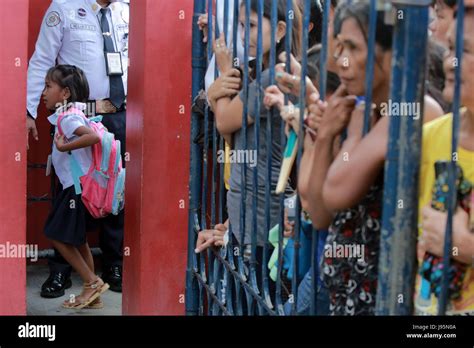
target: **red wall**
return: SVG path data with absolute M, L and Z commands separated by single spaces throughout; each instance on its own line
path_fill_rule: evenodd
M 142 0 L 133 2 L 131 7 L 130 60 L 127 121 L 127 150 L 130 154 L 130 160 L 127 164 L 126 201 L 126 226 L 125 247 L 130 247 L 130 256 L 125 257 L 123 310 L 124 314 L 159 314 L 163 315 L 184 314 L 184 300 L 187 230 L 190 124 L 191 78 L 191 35 L 193 12 L 193 1 Z M 180 105 L 185 105 L 185 114 L 179 114 Z M 179 208 L 180 200 L 184 201 L 184 208 Z
M 25 132 L 26 112 L 26 80 L 27 58 L 28 24 L 28 5 L 27 1 L 3 0 L 0 15 L 0 94 L 2 98 L 0 133 L 1 144 L 0 151 L 0 244 L 26 244 L 26 136 Z M 20 315 L 26 313 L 26 264 L 23 258 L 0 258 L 0 315 Z

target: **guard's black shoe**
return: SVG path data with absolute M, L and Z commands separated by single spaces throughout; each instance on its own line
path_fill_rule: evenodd
M 71 288 L 72 284 L 70 277 L 70 274 L 68 277 L 64 272 L 55 272 L 50 274 L 46 281 L 42 285 L 40 296 L 46 298 L 55 298 L 60 297 L 65 295 L 65 289 Z
M 122 292 L 122 266 L 116 265 L 118 266 L 112 266 L 104 271 L 101 278 L 104 282 L 109 284 L 111 290 L 115 292 Z

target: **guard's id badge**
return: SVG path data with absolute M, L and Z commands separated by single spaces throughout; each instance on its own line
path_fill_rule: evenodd
M 107 70 L 107 75 L 110 76 L 122 76 L 123 74 L 122 61 L 121 54 L 117 52 L 107 52 L 106 54 Z

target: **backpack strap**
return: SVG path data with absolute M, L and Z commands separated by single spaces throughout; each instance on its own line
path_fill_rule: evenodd
M 81 117 L 86 120 L 87 125 L 89 125 L 89 119 L 85 116 L 81 110 L 74 108 L 70 108 L 70 109 L 66 111 L 59 114 L 58 116 L 57 123 L 58 131 L 60 135 L 64 135 L 64 133 L 61 126 L 61 123 L 64 118 L 65 117 L 71 115 L 76 115 Z
M 97 122 L 102 122 L 103 117 L 102 115 L 98 115 L 93 117 L 88 118 L 89 121 L 99 123 Z
M 119 166 L 121 159 L 121 144 L 120 140 L 116 140 L 116 158 L 114 166 L 114 173 L 117 174 Z
M 66 114 L 62 113 L 58 116 L 57 123 L 57 124 L 59 135 L 63 136 L 64 134 L 64 133 L 61 126 L 61 121 L 64 119 L 65 115 Z
M 113 134 L 112 134 L 108 132 L 104 132 L 102 139 L 102 153 L 101 170 L 103 173 L 107 173 L 109 169 L 109 163 L 112 150 L 112 148 Z
M 69 153 L 70 167 L 75 189 L 75 193 L 78 195 L 82 193 L 81 185 L 80 183 L 80 179 L 84 174 L 80 165 L 73 153 L 71 150 Z

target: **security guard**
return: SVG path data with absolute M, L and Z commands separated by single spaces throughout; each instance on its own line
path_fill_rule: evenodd
M 126 106 L 128 53 L 129 13 L 129 3 L 122 1 L 94 0 L 53 0 L 45 15 L 36 45 L 35 51 L 29 63 L 27 87 L 27 133 L 32 132 L 34 138 L 38 140 L 35 122 L 38 106 L 45 82 L 47 70 L 57 64 L 68 64 L 77 66 L 84 71 L 89 83 L 90 95 L 88 109 L 91 114 L 103 115 L 103 123 L 121 143 L 122 158 L 125 154 Z M 111 290 L 122 292 L 122 272 L 124 215 L 123 211 L 117 216 L 112 215 L 94 222 L 100 229 L 100 245 L 103 255 L 103 280 L 111 285 Z M 52 298 L 63 296 L 66 288 L 71 286 L 70 274 L 72 268 L 55 250 L 55 256 L 49 260 L 50 275 L 42 286 L 41 297 Z

